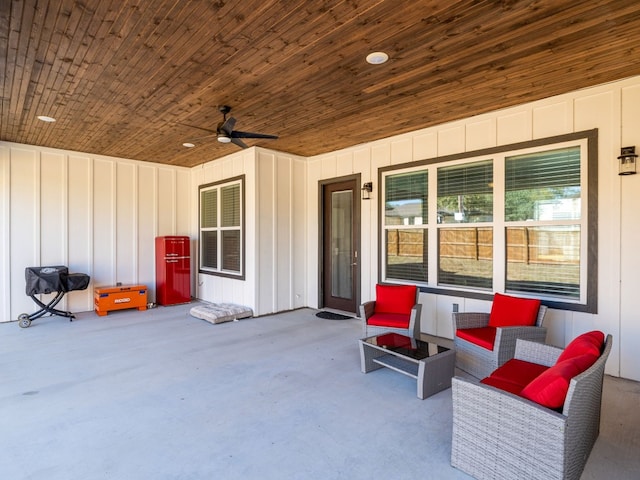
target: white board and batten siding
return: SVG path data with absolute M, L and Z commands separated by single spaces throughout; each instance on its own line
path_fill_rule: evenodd
M 360 173 L 362 182 L 373 181 L 372 199 L 361 204 L 361 300 L 372 299 L 378 276 L 378 171 L 380 167 L 598 128 L 598 314 L 551 310 L 547 316 L 548 341 L 560 347 L 582 332 L 598 328 L 614 336 L 614 348 L 607 365 L 607 373 L 640 381 L 640 296 L 637 292 L 637 273 L 640 269 L 640 224 L 637 207 L 640 203 L 640 175 L 618 176 L 617 157 L 622 146 L 635 145 L 640 152 L 640 76 L 466 119 L 307 158 L 259 148 L 240 150 L 220 159 L 190 169 L 0 141 L 0 283 L 0 321 L 15 320 L 20 313 L 36 309 L 24 291 L 24 267 L 59 263 L 92 276 L 90 290 L 68 294 L 64 306 L 76 311 L 93 309 L 92 286 L 118 283 L 147 283 L 153 300 L 155 271 L 152 239 L 157 235 L 188 235 L 192 238 L 193 294 L 206 301 L 229 301 L 249 306 L 259 315 L 305 307 L 317 307 L 319 286 L 318 245 L 319 181 Z M 245 247 L 246 277 L 244 281 L 197 273 L 198 186 L 245 174 Z M 422 332 L 445 337 L 452 337 L 451 312 L 455 303 L 461 311 L 490 311 L 490 302 L 423 293 Z
M 640 269 L 640 217 L 637 212 L 640 201 L 640 175 L 619 176 L 617 158 L 621 147 L 633 145 L 640 151 L 640 76 L 624 80 L 458 121 L 309 158 L 307 200 L 309 208 L 307 247 L 311 254 L 308 273 L 308 294 L 311 307 L 316 299 L 318 270 L 313 257 L 318 248 L 317 223 L 317 189 L 318 181 L 346 174 L 361 173 L 363 182 L 371 181 L 375 184 L 371 200 L 362 204 L 362 276 L 361 297 L 363 301 L 374 299 L 374 286 L 378 279 L 378 169 L 382 167 L 598 128 L 598 233 L 598 314 L 551 310 L 547 316 L 548 342 L 562 347 L 580 333 L 595 329 L 614 335 L 614 348 L 607 365 L 607 374 L 640 380 L 640 350 L 633 346 L 640 345 L 640 296 L 637 292 L 637 273 Z M 453 335 L 451 315 L 455 303 L 461 311 L 490 311 L 490 302 L 431 294 L 422 294 L 422 332 L 449 338 Z
M 93 310 L 93 287 L 121 284 L 146 284 L 151 302 L 155 297 L 154 237 L 158 235 L 189 234 L 191 222 L 190 207 L 190 170 L 186 168 L 169 168 L 159 165 L 129 160 L 5 142 L 0 142 L 0 223 L 3 233 L 0 254 L 0 321 L 14 320 L 22 313 L 31 313 L 39 309 L 25 293 L 24 268 L 31 266 L 64 265 L 71 271 L 91 275 L 91 284 L 86 290 L 67 293 L 58 308 L 79 312 Z
M 306 165 L 303 158 L 260 148 L 250 148 L 194 168 L 192 172 L 193 196 L 193 236 L 197 239 L 198 217 L 198 186 L 245 175 L 245 280 L 201 273 L 197 274 L 197 298 L 212 302 L 230 302 L 249 306 L 257 316 L 308 306 L 305 288 L 307 262 L 305 240 L 307 211 L 303 194 L 306 184 Z

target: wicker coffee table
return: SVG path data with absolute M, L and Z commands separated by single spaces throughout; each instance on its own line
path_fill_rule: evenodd
M 362 373 L 368 373 L 379 368 L 386 367 L 416 379 L 417 383 L 417 397 L 423 399 L 451 387 L 451 380 L 454 375 L 455 363 L 455 351 L 437 344 L 419 340 L 395 333 L 387 333 L 359 340 Z

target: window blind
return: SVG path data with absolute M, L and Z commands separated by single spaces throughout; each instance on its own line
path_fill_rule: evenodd
M 453 196 L 492 193 L 493 187 L 493 160 L 486 160 L 469 164 L 451 166 L 438 168 L 438 197 L 446 197 Z
M 428 210 L 427 206 L 428 190 L 428 175 L 426 171 L 421 171 L 389 176 L 386 177 L 385 204 L 385 224 L 390 225 L 403 224 L 406 217 L 408 224 L 415 224 L 417 218 L 421 219 L 419 223 L 427 224 L 428 220 Z
M 580 147 L 572 147 L 531 154 L 509 157 L 505 161 L 505 220 L 511 221 L 578 219 L 581 211 L 580 198 L 581 193 L 580 180 Z
M 539 188 L 555 188 L 580 187 L 580 147 L 571 147 L 544 152 L 508 157 L 505 164 L 505 186 L 507 191 L 528 190 Z
M 240 184 L 234 184 L 221 188 L 221 204 L 222 209 L 221 222 L 221 227 L 231 227 L 240 225 Z
M 215 228 L 217 225 L 217 189 L 209 189 L 201 192 L 201 228 Z
M 239 230 L 226 230 L 222 232 L 222 253 L 223 251 L 222 266 L 223 270 L 240 271 L 240 258 L 241 244 L 240 246 L 241 236 Z
M 203 231 L 201 234 L 201 265 L 204 267 L 216 269 L 217 267 L 217 254 L 218 250 L 217 241 L 217 231 Z

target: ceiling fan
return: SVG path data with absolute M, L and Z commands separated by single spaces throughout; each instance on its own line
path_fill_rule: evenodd
M 222 143 L 233 143 L 242 148 L 249 148 L 241 139 L 244 138 L 272 139 L 278 139 L 278 136 L 266 134 L 239 131 L 234 129 L 236 123 L 236 119 L 232 117 L 227 118 L 227 114 L 231 111 L 231 107 L 226 105 L 222 105 L 217 108 L 223 115 L 223 121 L 218 124 L 216 131 L 217 140 Z

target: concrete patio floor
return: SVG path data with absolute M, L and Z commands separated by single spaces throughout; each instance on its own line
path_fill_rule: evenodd
M 93 312 L 80 313 L 73 323 L 60 317 L 37 318 L 29 329 L 20 329 L 16 322 L 0 324 L 0 478 L 13 479 L 349 479 L 382 478 L 469 479 L 467 475 L 450 466 L 451 420 L 451 389 L 422 400 L 417 399 L 415 381 L 387 369 L 361 374 L 357 341 L 361 334 L 359 319 L 325 320 L 315 317 L 315 310 L 307 309 L 215 325 L 188 316 L 189 304 L 144 311 L 126 310 L 99 317 Z M 606 376 L 601 431 L 582 479 L 640 479 L 640 413 L 640 383 Z

